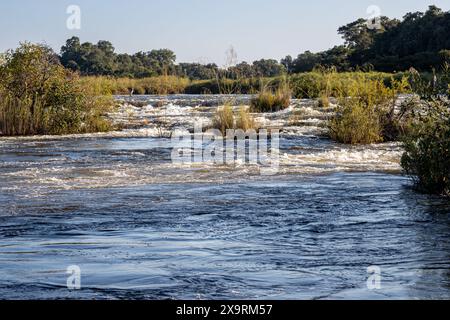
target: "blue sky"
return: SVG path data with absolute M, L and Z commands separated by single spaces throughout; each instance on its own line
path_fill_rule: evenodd
M 445 10 L 450 10 L 450 0 L 347 0 L 343 1 L 319 0 L 308 1 L 296 0 L 101 0 L 15 0 L 0 2 L 0 51 L 16 47 L 20 41 L 45 42 L 59 52 L 66 39 L 74 35 L 79 36 L 82 41 L 96 42 L 100 40 L 110 40 L 118 51 L 131 53 L 160 48 L 168 48 L 176 52 L 178 62 L 215 62 L 221 65 L 225 62 L 225 51 L 232 45 L 237 52 L 239 60 L 251 61 L 262 58 L 274 58 L 279 59 L 289 54 L 293 56 L 306 50 L 319 51 L 343 43 L 337 32 L 337 28 L 360 17 L 367 17 L 366 9 L 371 5 L 378 5 L 383 15 L 401 18 L 406 12 L 423 11 L 432 3 Z M 66 25 L 67 15 L 66 10 L 69 5 L 78 5 L 81 9 L 81 30 L 67 30 Z

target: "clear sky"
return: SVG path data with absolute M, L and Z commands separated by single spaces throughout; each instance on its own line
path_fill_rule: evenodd
M 319 51 L 343 43 L 337 32 L 337 28 L 360 17 L 368 17 L 367 9 L 371 4 L 379 7 L 382 15 L 400 18 L 407 12 L 416 11 L 424 11 L 432 3 L 445 10 L 450 10 L 450 0 L 313 0 L 127 0 L 2 0 L 0 4 L 0 51 L 16 47 L 20 41 L 45 42 L 58 52 L 66 39 L 74 35 L 79 36 L 82 41 L 96 42 L 100 40 L 110 40 L 118 52 L 133 53 L 139 51 L 148 51 L 152 49 L 168 48 L 176 52 L 178 62 L 215 62 L 221 65 L 225 62 L 225 52 L 231 45 L 235 48 L 239 60 L 251 61 L 262 58 L 274 58 L 279 59 L 289 54 L 293 56 L 306 50 Z M 65 26 L 69 16 L 66 12 L 68 5 L 78 5 L 81 10 L 81 30 L 70 30 Z

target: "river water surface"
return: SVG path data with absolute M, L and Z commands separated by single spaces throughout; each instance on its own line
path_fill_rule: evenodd
M 258 168 L 243 164 L 230 166 L 199 163 L 190 166 L 171 163 L 170 132 L 176 128 L 190 129 L 200 121 L 207 125 L 217 105 L 231 97 L 217 96 L 134 97 L 139 103 L 129 104 L 126 97 L 111 118 L 129 129 L 102 134 L 16 138 L 0 138 L 0 299 L 57 298 L 108 299 L 366 299 L 450 299 L 450 204 L 447 200 L 415 193 L 407 177 L 402 176 L 399 162 L 402 152 L 400 145 L 390 144 L 350 147 L 334 143 L 323 136 L 323 123 L 333 110 L 319 109 L 312 100 L 294 100 L 291 107 L 281 112 L 256 116 L 259 124 L 269 128 L 283 128 L 280 141 L 280 165 L 275 175 L 260 175 Z M 68 267 L 74 265 L 81 269 L 81 290 L 69 290 L 66 284 Z M 370 290 L 367 285 L 369 266 L 377 266 L 381 273 L 380 289 Z M 249 96 L 233 97 L 236 105 L 247 104 Z

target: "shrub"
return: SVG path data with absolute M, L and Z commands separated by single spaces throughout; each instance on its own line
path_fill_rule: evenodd
M 450 103 L 442 101 L 430 101 L 428 104 L 428 110 L 426 116 L 413 126 L 413 130 L 404 140 L 404 146 L 405 152 L 402 157 L 401 164 L 407 174 L 412 176 L 418 189 L 428 193 L 443 194 L 450 195 Z
M 446 195 L 450 196 L 450 106 L 449 97 L 450 89 L 449 85 L 450 71 L 448 66 L 444 66 L 442 75 L 433 77 L 433 81 L 427 81 L 420 77 L 417 72 L 413 72 L 412 77 L 413 87 L 422 99 L 416 108 L 420 109 L 415 114 L 412 129 L 404 138 L 404 147 L 405 151 L 402 157 L 401 164 L 405 172 L 412 177 L 417 188 L 421 191 L 427 193 Z
M 56 55 L 46 46 L 24 43 L 17 49 L 6 53 L 4 62 L 0 67 L 0 130 L 2 135 L 56 134 L 76 133 L 109 130 L 110 124 L 102 116 L 111 106 L 111 100 L 106 97 L 98 97 L 93 93 L 98 89 L 84 85 L 75 74 L 63 68 Z
M 341 143 L 358 144 L 368 144 L 397 139 L 407 127 L 407 110 L 400 112 L 396 112 L 395 105 L 396 100 L 399 93 L 407 90 L 408 83 L 405 78 L 400 81 L 392 80 L 392 88 L 387 87 L 381 80 L 366 80 L 362 81 L 354 81 L 352 86 L 347 87 L 345 94 L 338 98 L 337 114 L 329 120 L 329 133 L 331 138 Z
M 331 138 L 339 142 L 349 144 L 368 144 L 382 141 L 382 138 L 380 134 L 381 128 L 379 118 L 372 108 L 369 112 L 368 108 L 361 103 L 357 102 L 351 106 L 347 105 L 341 108 L 340 115 L 330 121 Z

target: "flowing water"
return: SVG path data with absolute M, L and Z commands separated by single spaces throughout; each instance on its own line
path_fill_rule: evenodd
M 412 189 L 410 180 L 402 175 L 399 163 L 402 151 L 398 143 L 353 147 L 336 144 L 324 137 L 324 121 L 333 111 L 319 108 L 311 100 L 295 100 L 286 111 L 256 116 L 258 123 L 269 128 L 283 128 L 280 141 L 280 163 L 277 173 L 269 176 L 261 175 L 257 167 L 243 164 L 221 165 L 200 162 L 192 165 L 174 164 L 171 160 L 170 132 L 181 127 L 191 130 L 195 123 L 209 124 L 216 106 L 231 97 L 221 96 L 147 96 L 134 98 L 133 106 L 127 97 L 118 97 L 122 105 L 111 117 L 115 122 L 127 126 L 125 130 L 101 134 L 15 138 L 0 138 L 0 299 L 55 298 L 108 299 L 124 298 L 137 299 L 216 299 L 435 299 L 450 298 L 450 203 L 444 199 L 418 194 Z M 66 284 L 68 267 L 76 265 L 81 270 L 81 290 L 69 290 Z M 378 266 L 381 278 L 380 289 L 370 290 L 367 284 L 369 266 Z M 248 103 L 249 96 L 233 97 L 236 105 Z

